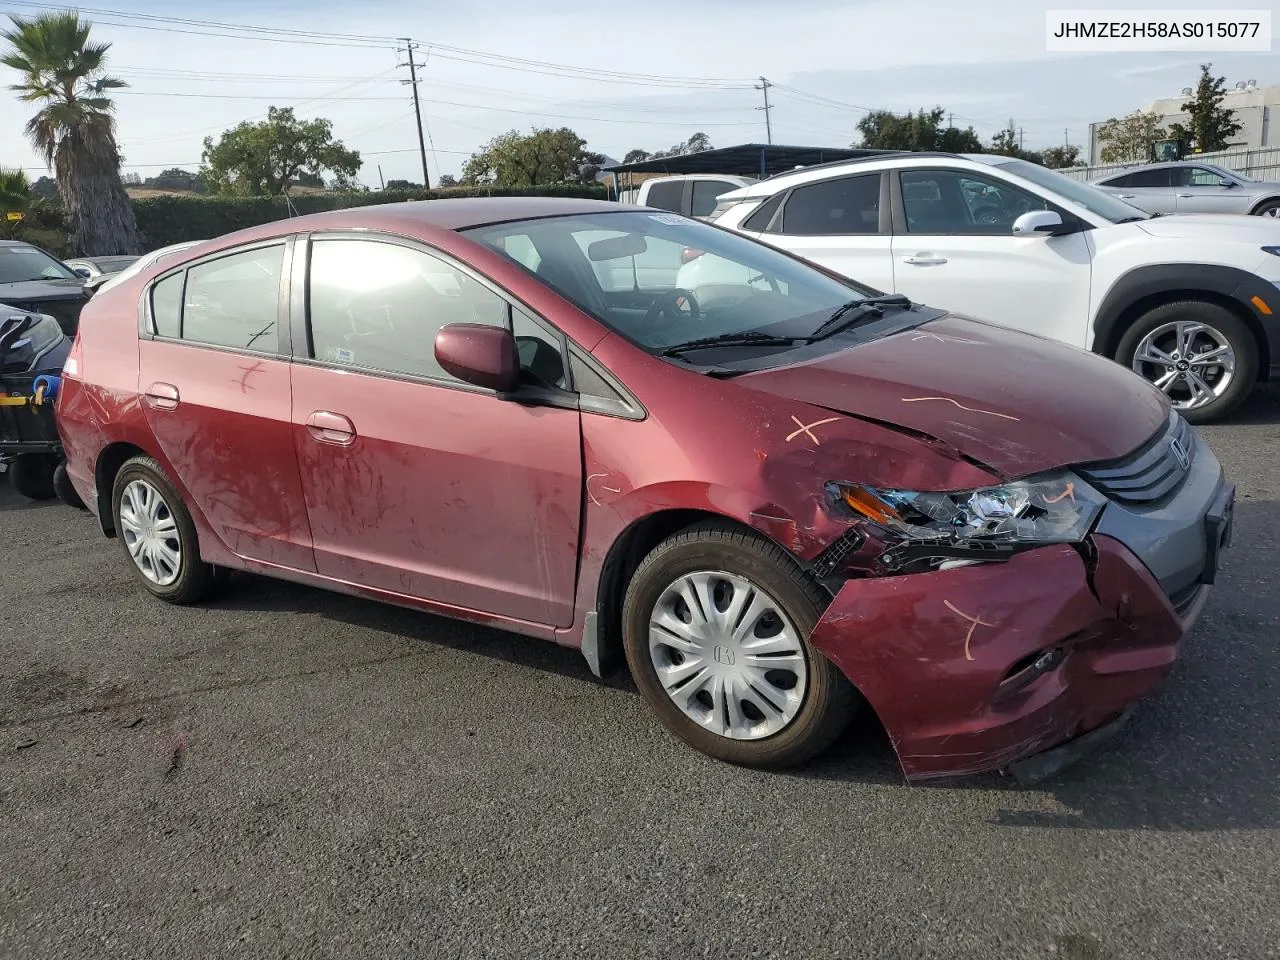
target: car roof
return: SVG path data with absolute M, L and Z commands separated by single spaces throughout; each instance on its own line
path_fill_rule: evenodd
M 963 154 L 938 151 L 897 151 L 889 153 L 829 162 L 783 172 L 759 182 L 724 195 L 733 198 L 768 196 L 794 185 L 826 179 L 847 170 L 852 173 L 868 169 L 876 170 L 901 167 L 922 163 L 927 166 L 943 163 L 974 163 L 989 166 L 996 166 L 1012 162 L 1018 158 L 995 154 Z
M 412 232 L 455 231 L 513 221 L 585 214 L 635 212 L 636 207 L 609 201 L 555 197 L 527 197 L 482 197 L 442 199 L 365 205 L 305 215 L 254 226 L 204 241 L 210 253 L 238 245 L 300 232 L 317 231 L 367 230 L 394 232 L 408 230 Z

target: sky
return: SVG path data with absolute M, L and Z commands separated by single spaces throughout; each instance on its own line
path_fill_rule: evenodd
M 768 77 L 774 143 L 842 147 L 857 140 L 856 123 L 871 108 L 902 110 L 941 106 L 986 139 L 1014 120 L 1029 150 L 1068 142 L 1086 145 L 1089 123 L 1136 109 L 1194 84 L 1202 61 L 1229 79 L 1280 85 L 1280 60 L 1271 53 L 1048 53 L 1045 49 L 1045 11 L 1103 5 L 1033 0 L 792 0 L 787 6 L 763 0 L 656 0 L 647 4 L 585 5 L 566 1 L 462 0 L 446 4 L 293 0 L 197 0 L 181 6 L 128 0 L 99 0 L 106 7 L 80 6 L 97 40 L 111 43 L 110 72 L 130 85 L 117 93 L 118 133 L 126 171 L 150 176 L 167 167 L 199 168 L 203 140 L 245 120 L 265 119 L 269 105 L 293 106 L 300 117 L 328 117 L 337 137 L 364 156 L 360 181 L 376 189 L 381 178 L 422 181 L 405 56 L 392 38 L 412 37 L 417 44 L 430 177 L 458 173 L 472 151 L 504 130 L 570 126 L 596 150 L 619 160 L 630 148 L 660 149 L 704 131 L 716 147 L 766 140 L 760 77 Z M 21 135 L 32 108 L 0 88 L 0 166 L 27 168 L 33 179 L 47 172 Z M 332 34 L 369 40 L 230 30 L 207 21 L 273 30 Z M 37 14 L 48 5 L 0 0 L 0 14 Z M 1254 1 L 1249 7 L 1269 10 L 1280 29 L 1280 4 Z M 1204 9 L 1207 4 L 1164 2 L 1157 9 Z M 13 83 L 17 75 L 0 65 L 0 84 Z

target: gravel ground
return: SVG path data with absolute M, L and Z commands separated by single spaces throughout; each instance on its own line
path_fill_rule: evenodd
M 0 483 L 0 606 L 0 958 L 383 957 L 1050 958 L 1072 960 L 1280 957 L 1280 670 L 1277 536 L 1280 532 L 1280 392 L 1260 393 L 1232 424 L 1202 430 L 1240 487 L 1235 542 L 1219 585 L 1170 682 L 1102 752 L 1033 789 L 994 776 L 942 787 L 905 787 L 881 732 L 864 721 L 827 758 L 800 773 L 765 775 L 716 764 L 673 741 L 649 715 L 629 681 L 595 682 L 576 653 L 528 639 L 245 576 L 224 599 L 208 609 L 173 609 L 146 598 L 130 579 L 117 543 L 97 536 L 89 515 L 61 506 L 27 504 Z

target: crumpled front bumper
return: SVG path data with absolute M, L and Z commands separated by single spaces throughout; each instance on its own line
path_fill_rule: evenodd
M 907 779 L 914 781 L 1003 769 L 1106 726 L 1158 686 L 1172 668 L 1181 642 L 1203 607 L 1209 588 L 1203 585 L 1181 615 L 1137 556 L 1115 539 L 1095 535 L 1092 577 L 1081 552 L 1069 545 L 1048 546 L 1014 556 L 1009 562 L 846 582 L 810 636 L 814 646 L 838 666 L 871 704 L 890 737 Z

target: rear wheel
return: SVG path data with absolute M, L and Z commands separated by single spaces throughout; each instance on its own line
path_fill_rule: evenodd
M 34 454 L 28 453 L 18 455 L 9 463 L 8 471 L 13 488 L 20 494 L 28 499 L 40 501 L 52 499 L 56 494 L 54 483 L 55 459 L 47 454 Z
M 1127 330 L 1118 347 L 1116 358 L 1160 388 L 1186 420 L 1199 424 L 1219 420 L 1233 411 L 1248 395 L 1256 382 L 1259 360 L 1257 343 L 1245 323 L 1229 310 L 1216 304 L 1200 301 L 1181 301 L 1159 306 L 1145 313 Z
M 115 528 L 134 575 L 150 593 L 162 600 L 176 604 L 191 604 L 207 597 L 220 580 L 216 568 L 200 559 L 198 538 L 192 518 L 176 489 L 157 462 L 148 457 L 140 456 L 127 461 L 117 475 L 113 487 L 112 505 Z
M 700 524 L 663 542 L 646 557 L 631 580 L 623 606 L 624 651 L 639 690 L 665 725 L 679 737 L 711 757 L 746 766 L 777 768 L 800 764 L 824 750 L 846 727 L 856 703 L 856 693 L 843 675 L 806 640 L 828 600 L 784 551 L 760 537 L 721 523 Z
M 86 509 L 83 502 L 70 479 L 65 462 L 60 462 L 55 469 L 52 476 L 52 482 L 53 488 L 58 498 L 68 505 L 80 509 Z

